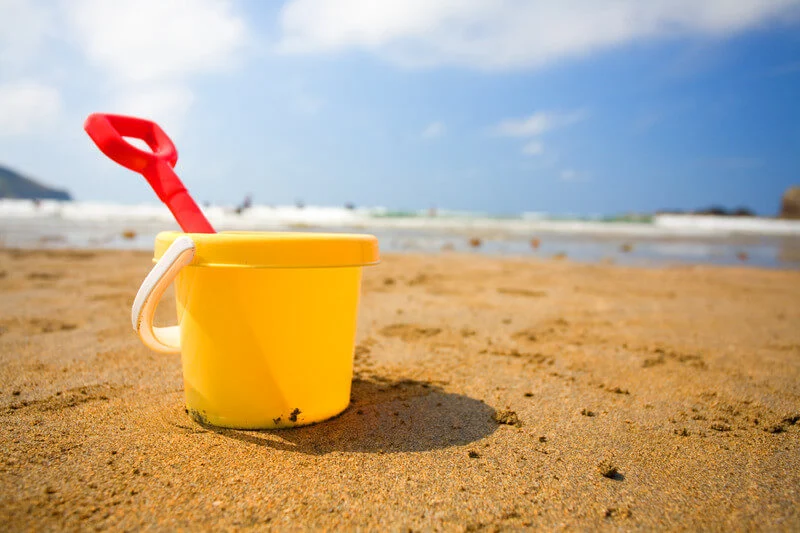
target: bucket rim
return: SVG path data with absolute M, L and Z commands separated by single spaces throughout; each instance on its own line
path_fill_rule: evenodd
M 360 267 L 378 264 L 380 260 L 378 241 L 375 236 L 367 234 L 339 233 L 252 231 L 225 231 L 212 234 L 202 233 L 185 233 L 177 231 L 164 231 L 156 235 L 153 261 L 158 260 L 174 240 L 181 236 L 188 236 L 195 242 L 195 257 L 187 267 L 264 268 L 307 268 Z

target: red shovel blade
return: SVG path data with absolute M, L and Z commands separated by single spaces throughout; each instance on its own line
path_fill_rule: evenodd
M 177 150 L 168 136 L 155 122 L 128 116 L 94 113 L 85 120 L 84 129 L 102 152 L 111 159 L 119 164 L 144 176 L 160 199 L 170 210 L 184 232 L 191 233 L 216 233 L 173 170 L 177 160 Z M 148 145 L 152 153 L 138 148 L 127 142 L 123 137 L 140 139 Z

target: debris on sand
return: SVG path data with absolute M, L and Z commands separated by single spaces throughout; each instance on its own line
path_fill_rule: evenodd
M 424 273 L 418 273 L 415 277 L 407 281 L 408 286 L 415 286 L 424 284 L 430 280 L 429 276 Z
M 129 229 L 127 229 L 122 232 L 121 236 L 126 240 L 132 240 L 136 238 L 137 234 L 137 232 L 133 230 Z
M 521 423 L 516 412 L 509 410 L 497 411 L 493 416 L 494 421 L 500 424 L 511 425 L 518 427 L 521 427 Z
M 610 460 L 607 459 L 602 461 L 598 465 L 598 470 L 600 474 L 604 477 L 611 479 L 617 479 L 621 476 L 617 466 Z
M 482 245 L 482 241 L 480 238 L 474 237 L 469 239 L 469 245 L 474 248 L 478 248 Z
M 442 329 L 437 327 L 425 327 L 412 324 L 392 324 L 383 328 L 378 332 L 385 337 L 397 337 L 406 342 L 419 340 L 435 336 L 441 333 Z
M 626 508 L 621 509 L 613 508 L 606 508 L 603 513 L 605 518 L 613 518 L 617 517 L 624 518 L 631 518 L 632 514 L 631 510 Z
M 782 419 L 779 423 L 764 427 L 764 431 L 769 432 L 767 433 L 777 434 L 785 432 L 788 430 L 788 426 L 792 426 L 800 422 L 800 414 L 791 414 L 793 415 L 788 415 Z
M 581 410 L 581 414 L 588 417 L 592 417 L 596 416 L 596 413 L 593 411 L 584 408 L 584 409 Z

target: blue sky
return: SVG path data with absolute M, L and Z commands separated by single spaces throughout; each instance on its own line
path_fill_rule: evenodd
M 286 2 L 145 0 L 132 5 L 94 0 L 62 1 L 0 0 L 0 162 L 48 183 L 68 188 L 77 199 L 130 203 L 156 201 L 143 179 L 105 160 L 80 129 L 86 114 L 101 111 L 146 116 L 161 124 L 178 145 L 178 172 L 197 200 L 234 204 L 249 192 L 257 203 L 341 205 L 346 202 L 402 209 L 446 208 L 508 213 L 527 211 L 592 214 L 719 205 L 750 207 L 763 214 L 775 214 L 784 189 L 800 182 L 800 6 L 799 0 L 613 1 L 460 0 L 385 2 L 374 0 L 291 0 Z

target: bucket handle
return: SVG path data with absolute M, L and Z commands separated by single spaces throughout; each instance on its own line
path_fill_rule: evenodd
M 133 329 L 148 348 L 161 353 L 180 353 L 180 326 L 156 327 L 153 324 L 154 313 L 162 296 L 182 268 L 187 265 L 193 260 L 195 252 L 195 243 L 189 236 L 180 236 L 174 240 L 142 282 L 134 301 L 131 316 Z

